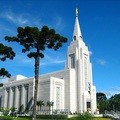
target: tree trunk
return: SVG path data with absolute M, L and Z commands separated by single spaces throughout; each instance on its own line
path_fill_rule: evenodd
M 41 107 L 42 107 L 40 104 L 40 110 L 41 112 Z
M 38 87 L 39 73 L 39 49 L 37 49 L 37 54 L 35 58 L 35 80 L 34 93 L 34 100 L 33 109 L 33 113 L 32 120 L 36 120 L 36 111 L 37 99 Z

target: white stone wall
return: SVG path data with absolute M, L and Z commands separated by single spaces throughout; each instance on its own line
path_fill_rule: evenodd
M 74 113 L 75 112 L 77 108 L 76 99 L 76 80 L 75 73 L 75 69 L 70 69 L 70 91 L 69 89 L 70 93 L 69 91 L 70 97 L 70 107 L 69 111 L 72 113 Z
M 26 79 L 25 77 L 22 77 L 20 81 L 20 76 L 18 77 L 9 78 L 11 79 L 7 81 L 9 82 L 5 84 L 4 85 L 2 91 L 2 92 L 1 94 L 0 92 L 0 96 L 2 93 L 3 96 L 2 104 L 4 108 L 8 108 L 15 107 L 18 109 L 20 107 L 18 102 L 20 98 L 18 97 L 20 97 L 19 94 L 18 87 L 21 86 L 22 92 L 21 100 L 21 104 L 23 104 L 25 109 L 26 106 L 25 101 L 26 96 L 25 98 L 25 94 L 26 92 L 25 89 L 25 85 L 28 85 L 28 101 L 29 103 L 32 97 L 33 99 L 33 91 L 30 90 L 33 88 L 33 78 Z M 13 87 L 15 91 L 15 100 L 13 97 Z M 9 102 L 8 100 L 8 96 L 7 89 L 9 89 Z M 19 78 L 19 80 L 17 79 L 18 78 Z M 12 105 L 14 104 L 14 106 Z M 13 102 L 14 100 L 14 103 Z
M 70 70 L 68 69 L 64 69 L 66 70 L 63 70 L 51 73 L 43 75 L 40 76 L 40 80 L 44 79 L 45 81 L 46 78 L 55 77 L 60 79 L 64 79 L 64 83 L 65 87 L 64 89 L 65 103 L 62 104 L 65 104 L 65 109 L 70 109 L 70 93 L 69 95 L 70 91 L 69 92 L 70 88 Z
M 46 78 L 49 76 L 44 76 L 44 80 L 42 76 L 42 78 L 40 78 L 38 90 L 38 101 L 39 101 L 43 100 L 46 105 L 47 101 L 55 102 L 54 103 L 53 109 L 57 109 L 56 106 L 56 88 L 59 87 L 60 89 L 60 105 L 59 109 L 63 109 L 65 108 L 64 101 L 65 97 L 64 99 L 65 88 L 64 79 L 62 79 L 54 77 Z M 42 110 L 48 110 L 48 107 L 45 105 L 46 106 L 42 107 Z
M 54 103 L 53 109 L 54 107 L 54 109 L 65 109 L 64 102 L 65 100 L 64 91 L 65 93 L 64 89 L 65 85 L 64 87 L 64 79 L 54 78 L 56 77 L 51 77 L 51 90 L 50 90 L 52 94 L 50 94 L 51 98 L 50 97 L 51 101 L 55 102 Z M 58 98 L 57 97 L 57 88 L 59 88 L 59 103 L 58 108 L 57 107 L 57 103 L 56 103 Z
M 39 85 L 38 90 L 39 88 L 38 93 L 38 101 L 42 101 L 40 100 L 44 101 L 45 105 L 46 106 L 42 107 L 42 110 L 46 110 L 47 109 L 48 111 L 48 107 L 46 105 L 47 101 L 50 101 L 50 78 L 45 79 L 47 78 L 43 79 L 40 79 Z

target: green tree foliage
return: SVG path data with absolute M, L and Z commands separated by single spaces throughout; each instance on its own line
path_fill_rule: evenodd
M 50 112 L 51 106 L 55 105 L 53 104 L 55 103 L 51 101 L 47 101 L 47 104 L 46 104 L 49 108 L 49 114 Z
M 37 101 L 37 106 L 40 107 L 40 112 L 42 107 L 42 106 L 46 105 L 44 103 L 44 101 Z M 39 109 L 38 108 L 38 110 L 39 110 Z
M 33 120 L 36 120 L 36 112 L 37 96 L 38 87 L 39 71 L 39 66 L 40 58 L 43 58 L 44 56 L 44 55 L 43 51 L 47 48 L 57 50 L 61 47 L 62 47 L 62 43 L 66 43 L 67 42 L 67 38 L 64 37 L 59 34 L 56 33 L 54 29 L 50 29 L 46 26 L 43 26 L 40 31 L 37 27 L 30 27 L 28 26 L 24 28 L 20 27 L 18 27 L 17 32 L 18 32 L 17 36 L 13 36 L 13 37 L 6 36 L 5 39 L 6 40 L 9 42 L 17 42 L 21 45 L 23 46 L 22 52 L 28 52 L 27 56 L 30 58 L 34 58 L 35 60 L 35 81 L 34 98 L 33 115 Z
M 104 113 L 104 112 L 108 107 L 108 103 L 106 95 L 103 93 L 96 93 L 97 104 L 97 108 L 99 108 L 100 113 Z
M 109 110 L 120 111 L 120 94 L 116 94 L 113 96 L 108 100 L 109 104 Z
M 4 61 L 8 58 L 12 60 L 15 56 L 15 54 L 12 49 L 11 47 L 6 46 L 1 43 L 0 44 L 0 61 Z M 0 77 L 6 77 L 4 76 L 9 77 L 12 75 L 6 70 L 4 69 L 6 68 L 1 68 L 0 71 Z
M 0 83 L 0 87 L 3 87 L 3 83 Z
M 97 101 L 98 102 L 102 100 L 105 100 L 106 101 L 107 99 L 106 95 L 103 93 L 96 93 Z
M 106 100 L 103 100 L 99 101 L 98 105 L 99 103 L 99 107 L 97 108 L 99 108 L 99 112 L 104 114 L 105 110 L 108 110 L 108 101 Z

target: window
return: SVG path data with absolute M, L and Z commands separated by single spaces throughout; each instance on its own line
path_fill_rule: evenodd
M 71 68 L 75 68 L 75 55 L 73 54 L 71 55 L 70 56 L 70 60 Z
M 85 56 L 84 59 L 84 69 L 85 81 L 85 89 L 88 90 L 88 73 L 87 60 L 87 56 Z
M 91 108 L 91 102 L 87 102 L 87 109 L 90 108 Z
M 60 87 L 56 87 L 56 109 L 60 109 Z
M 74 40 L 76 40 L 76 36 L 74 36 Z

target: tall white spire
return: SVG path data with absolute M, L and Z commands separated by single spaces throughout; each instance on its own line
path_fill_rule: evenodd
M 79 23 L 78 18 L 78 8 L 76 8 L 76 18 L 74 28 L 73 37 L 73 41 L 76 40 L 80 40 L 78 39 L 82 38 L 82 36 Z

